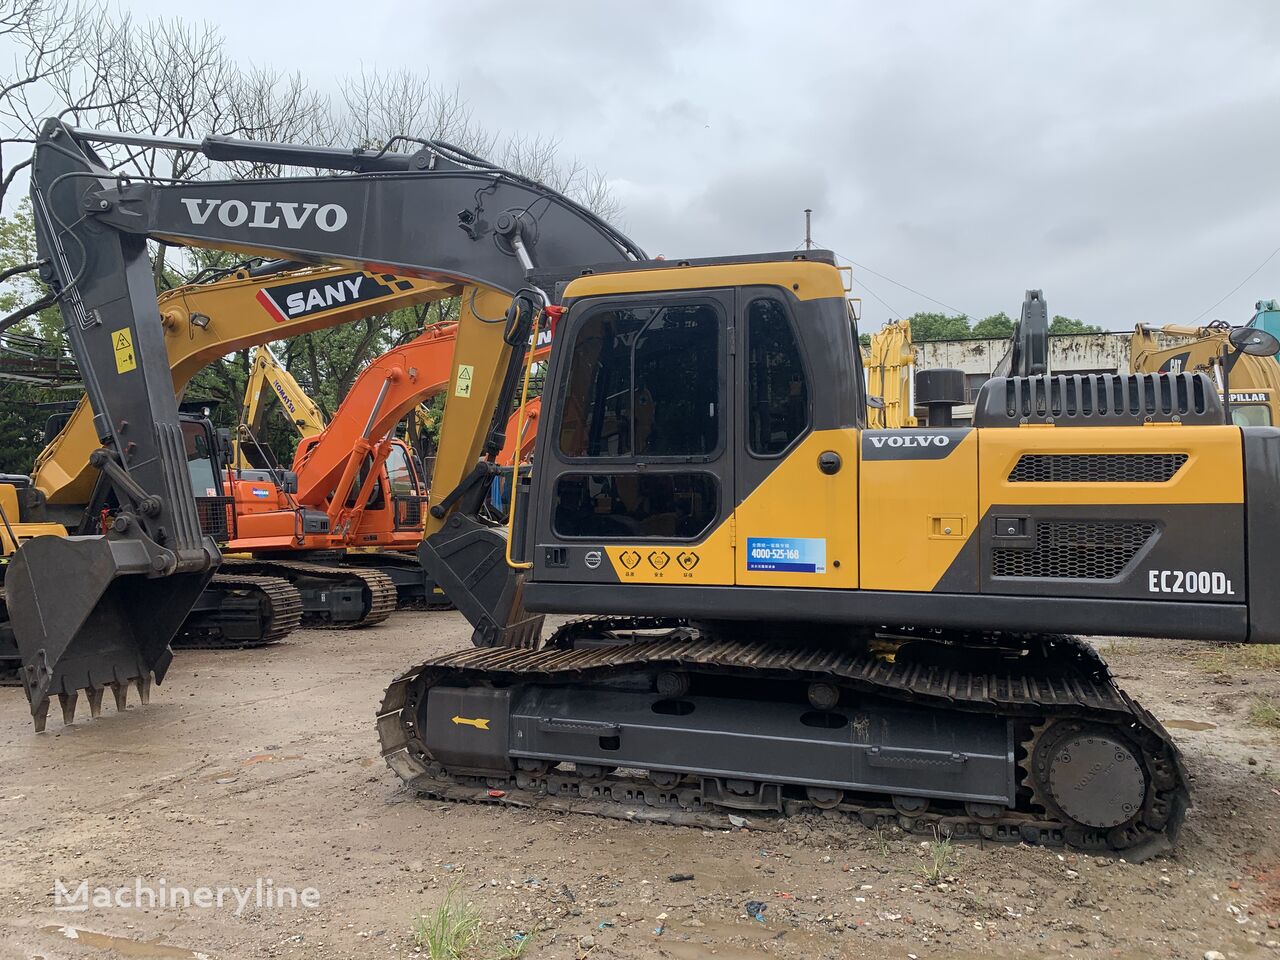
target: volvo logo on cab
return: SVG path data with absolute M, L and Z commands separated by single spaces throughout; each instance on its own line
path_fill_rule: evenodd
M 950 445 L 952 438 L 943 435 L 915 434 L 876 436 L 872 434 L 869 438 L 874 447 L 881 448 L 885 446 L 899 448 L 946 447 Z
M 345 208 L 335 203 L 320 204 L 312 203 L 257 201 L 181 198 L 192 224 L 205 225 L 215 213 L 219 222 L 226 227 L 245 226 L 264 229 L 277 229 L 281 227 L 293 230 L 301 229 L 311 220 L 324 232 L 336 232 L 346 225 L 349 217 Z

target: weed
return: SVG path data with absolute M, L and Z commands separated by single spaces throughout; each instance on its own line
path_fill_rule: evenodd
M 890 851 L 889 838 L 886 831 L 883 826 L 878 826 L 875 832 L 875 841 L 879 852 L 882 857 L 887 857 Z
M 1104 657 L 1137 655 L 1143 652 L 1143 646 L 1132 638 L 1112 637 L 1101 650 Z
M 1233 644 L 1208 647 L 1189 655 L 1197 665 L 1210 672 L 1226 674 L 1264 670 L 1280 670 L 1280 644 Z
M 926 863 L 922 868 L 926 882 L 935 884 L 940 882 L 946 874 L 955 854 L 951 839 L 942 837 L 936 832 L 933 840 L 928 842 L 926 853 Z
M 478 909 L 458 895 L 456 888 L 450 888 L 443 903 L 430 913 L 420 915 L 416 918 L 413 935 L 415 946 L 425 949 L 432 960 L 464 960 L 479 942 L 481 919 Z
M 1253 698 L 1248 711 L 1248 719 L 1253 725 L 1274 728 L 1280 728 L 1280 703 L 1270 697 L 1257 696 Z
M 421 914 L 415 919 L 413 930 L 414 945 L 424 950 L 431 960 L 518 960 L 524 953 L 537 931 L 537 927 L 527 934 L 519 934 L 495 944 L 482 934 L 483 918 L 478 908 L 459 894 L 456 888 L 450 888 L 442 904 L 429 913 Z

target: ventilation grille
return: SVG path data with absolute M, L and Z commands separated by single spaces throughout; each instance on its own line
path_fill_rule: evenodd
M 1188 460 L 1188 455 L 1181 453 L 1144 453 L 1140 454 L 1023 454 L 1008 477 L 1009 482 L 1066 482 L 1167 483 Z
M 1158 530 L 1155 522 L 1123 521 L 1037 521 L 1035 525 L 1036 543 L 1034 549 L 993 549 L 993 575 L 997 577 L 1016 577 L 1103 580 L 1116 578 Z
M 995 378 L 984 383 L 975 402 L 974 425 L 980 427 L 1015 426 L 1026 423 L 1052 423 L 1059 426 L 1134 425 L 1149 422 L 1177 422 L 1185 424 L 1223 424 L 1223 406 L 1212 381 L 1203 373 L 1157 374 L 1089 374 Z

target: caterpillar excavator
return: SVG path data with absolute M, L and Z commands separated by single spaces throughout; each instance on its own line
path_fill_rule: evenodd
M 117 500 L 105 534 L 28 539 L 10 561 L 5 587 L 33 714 L 109 682 L 164 676 L 168 641 L 218 565 L 218 549 L 199 533 L 176 439 L 177 415 L 155 316 L 144 238 L 359 266 L 488 290 L 464 298 L 421 560 L 474 626 L 474 648 L 428 659 L 390 682 L 376 722 L 386 761 L 408 787 L 427 794 L 675 822 L 723 822 L 724 811 L 782 815 L 810 812 L 956 837 L 1063 844 L 1139 858 L 1170 848 L 1190 798 L 1177 748 L 1159 722 L 1121 690 L 1081 632 L 1255 643 L 1280 640 L 1280 595 L 1276 595 L 1280 429 L 1227 425 L 1213 384 L 1204 374 L 1021 376 L 1022 363 L 982 387 L 971 428 L 869 429 L 856 332 L 834 257 L 822 251 L 654 261 L 618 230 L 553 190 L 440 141 L 399 138 L 378 152 L 210 138 L 192 141 L 73 129 L 53 119 L 40 131 L 31 178 L 38 239 L 93 406 L 99 465 Z M 93 153 L 93 141 L 137 144 L 333 171 L 313 177 L 144 184 L 113 175 Z M 511 407 L 529 384 L 528 340 L 542 324 L 556 329 L 532 470 L 516 484 L 507 526 L 487 522 L 482 508 Z M 581 615 L 542 638 L 545 615 Z M 1242 350 L 1275 349 L 1255 333 Z
M 1221 320 L 1203 326 L 1167 325 L 1159 327 L 1139 323 L 1130 339 L 1129 371 L 1142 373 L 1200 371 L 1212 377 L 1219 394 L 1223 394 L 1232 422 L 1244 426 L 1280 426 L 1280 365 L 1271 357 L 1251 355 L 1234 350 L 1230 338 L 1234 328 Z M 1276 335 L 1280 330 L 1280 304 L 1273 300 L 1256 303 L 1254 315 L 1246 326 Z

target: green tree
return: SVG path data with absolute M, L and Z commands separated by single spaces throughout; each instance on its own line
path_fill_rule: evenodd
M 972 329 L 972 336 L 976 338 L 999 339 L 1011 337 L 1015 326 L 1014 321 L 1002 311 L 996 314 L 991 315 L 975 323 Z
M 1081 320 L 1060 315 L 1055 315 L 1050 323 L 1049 332 L 1052 335 L 1079 334 L 1093 334 L 1105 332 L 1100 326 L 1085 323 Z
M 905 319 L 910 323 L 912 339 L 917 342 L 924 341 L 966 339 L 972 336 L 969 320 L 965 315 L 950 315 L 939 313 L 918 312 Z

